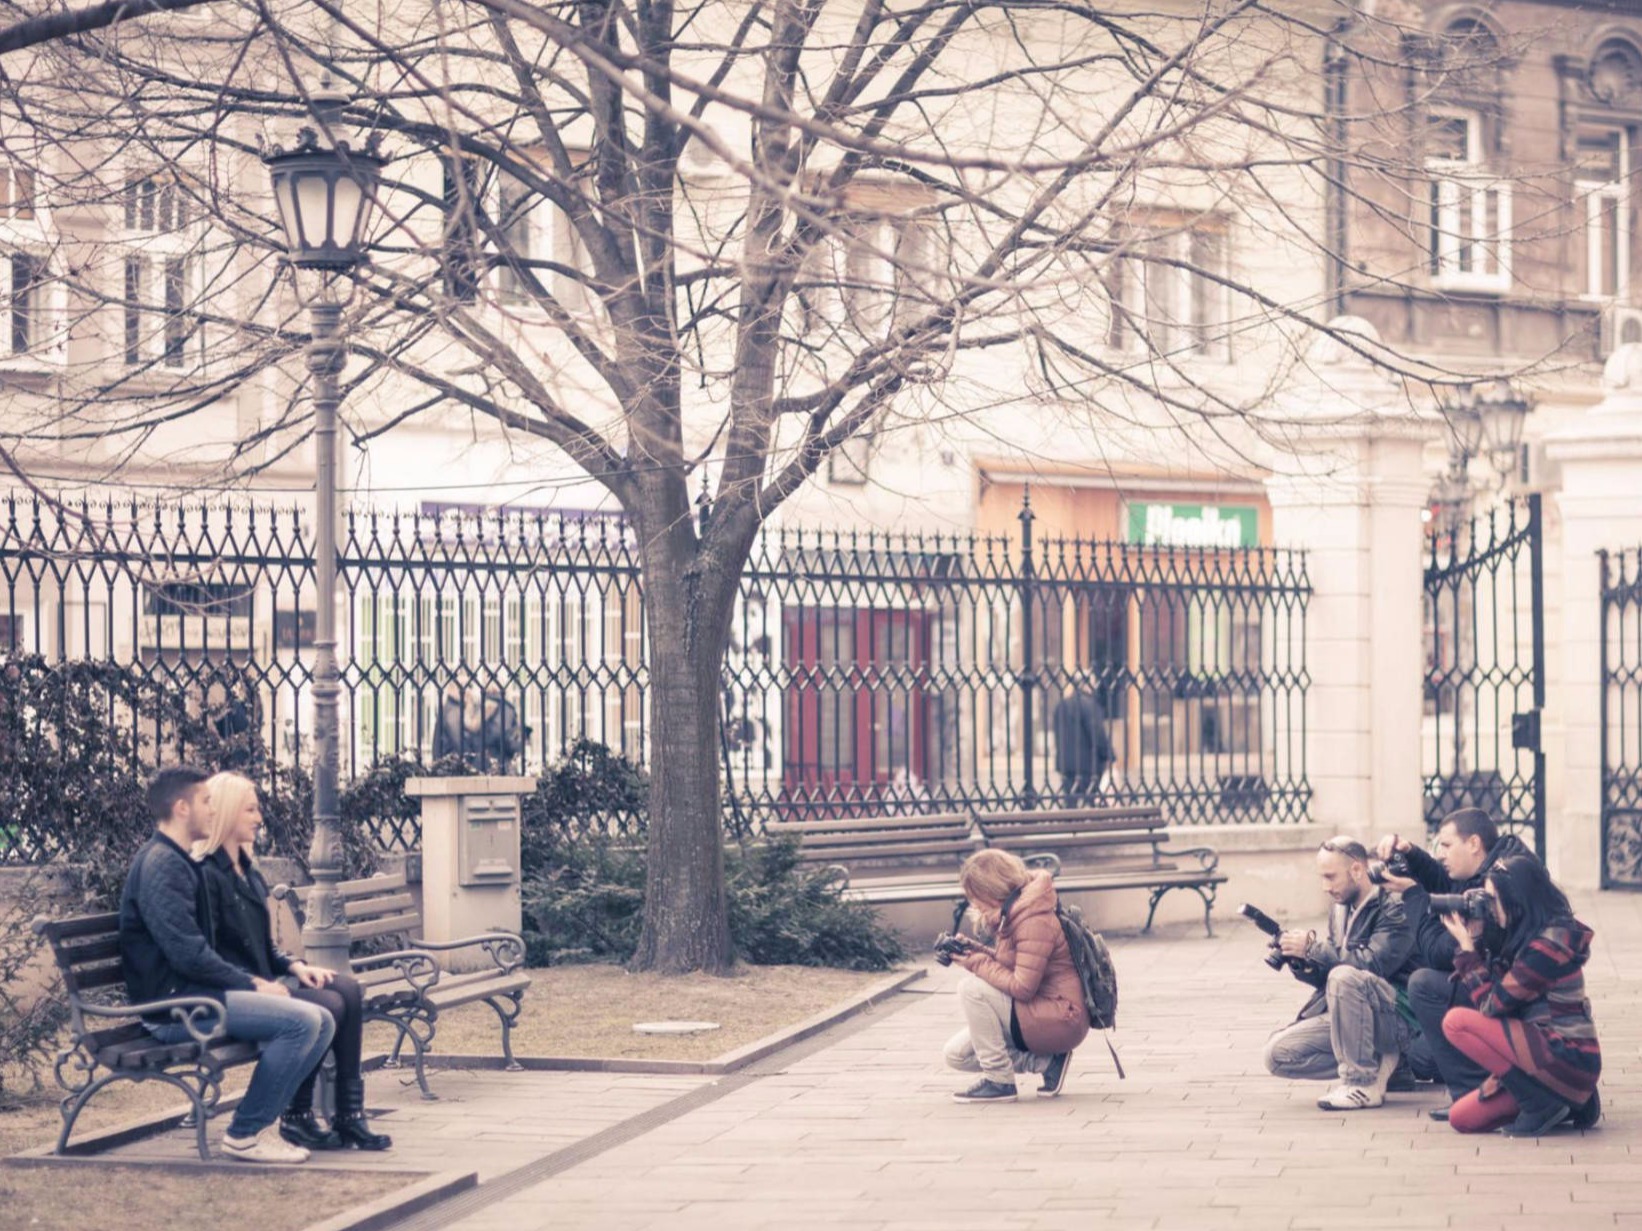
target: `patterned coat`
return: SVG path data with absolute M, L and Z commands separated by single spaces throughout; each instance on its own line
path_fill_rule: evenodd
M 1589 955 L 1593 930 L 1574 919 L 1547 926 L 1510 962 L 1473 952 L 1456 954 L 1454 976 L 1472 1005 L 1486 1016 L 1501 1020 L 1517 1066 L 1574 1105 L 1583 1105 L 1595 1089 L 1601 1069 L 1601 1055 L 1582 972 Z
M 1089 1024 L 1080 981 L 1056 910 L 1057 898 L 1049 872 L 1036 871 L 1010 907 L 1001 924 L 994 948 L 977 956 L 967 968 L 985 982 L 1011 996 L 1023 1043 L 1032 1053 L 1048 1055 L 1074 1050 L 1088 1034 Z

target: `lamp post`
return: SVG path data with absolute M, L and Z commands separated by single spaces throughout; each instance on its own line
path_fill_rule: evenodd
M 1448 466 L 1437 486 L 1436 495 L 1451 542 L 1455 540 L 1469 508 L 1473 487 L 1468 465 L 1472 459 L 1485 454 L 1502 484 L 1516 467 L 1526 418 L 1534 404 L 1508 380 L 1502 378 L 1478 387 L 1468 383 L 1459 386 L 1454 397 L 1441 407 L 1452 434 Z
M 292 150 L 273 147 L 264 154 L 286 240 L 286 258 L 294 268 L 317 273 L 317 289 L 304 294 L 298 277 L 299 299 L 310 311 L 312 330 L 305 357 L 312 382 L 316 455 L 316 619 L 313 691 L 315 708 L 314 827 L 308 865 L 314 882 L 308 899 L 303 937 L 307 961 L 332 970 L 348 970 L 349 940 L 343 903 L 336 890 L 344 871 L 337 799 L 339 677 L 336 654 L 337 471 L 336 464 L 336 421 L 340 398 L 338 378 L 345 362 L 346 347 L 341 338 L 341 316 L 353 288 L 339 296 L 336 285 L 364 259 L 363 236 L 383 161 L 369 144 L 361 151 L 328 137 L 334 126 L 326 122 L 327 136 L 303 127 Z

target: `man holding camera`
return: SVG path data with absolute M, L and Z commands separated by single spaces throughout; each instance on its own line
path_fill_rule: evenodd
M 1336 838 L 1322 844 L 1317 857 L 1319 875 L 1332 904 L 1326 941 L 1311 932 L 1283 931 L 1273 945 L 1296 977 L 1316 989 L 1294 1023 L 1276 1032 L 1265 1047 L 1264 1063 L 1273 1075 L 1297 1079 L 1327 1079 L 1337 1075 L 1341 1083 L 1317 1100 L 1324 1110 L 1357 1110 L 1382 1106 L 1389 1079 L 1407 1042 L 1408 1030 L 1397 1010 L 1397 985 L 1412 970 L 1415 935 L 1399 897 L 1368 878 L 1369 851 L 1354 839 Z
M 1467 807 L 1448 814 L 1437 831 L 1434 856 L 1398 835 L 1386 835 L 1379 844 L 1377 853 L 1385 860 L 1406 866 L 1407 877 L 1389 876 L 1386 885 L 1407 895 L 1416 922 L 1416 969 L 1407 982 L 1407 999 L 1420 1028 L 1423 1049 L 1427 1047 L 1441 1079 L 1455 1100 L 1481 1085 L 1489 1074 L 1447 1041 L 1441 1025 L 1450 1007 L 1470 1005 L 1459 985 L 1451 978 L 1458 943 L 1437 914 L 1427 908 L 1428 894 L 1459 894 L 1482 887 L 1488 870 L 1507 857 L 1532 853 L 1515 836 L 1501 835 L 1487 811 Z M 1432 1119 L 1446 1120 L 1449 1112 L 1444 1108 L 1431 1111 Z M 1470 925 L 1474 936 L 1482 926 L 1474 922 Z

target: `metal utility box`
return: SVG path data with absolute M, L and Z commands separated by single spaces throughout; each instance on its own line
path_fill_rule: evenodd
M 520 834 L 520 803 L 517 795 L 465 795 L 459 798 L 458 853 L 458 884 L 464 887 L 509 883 L 519 874 Z

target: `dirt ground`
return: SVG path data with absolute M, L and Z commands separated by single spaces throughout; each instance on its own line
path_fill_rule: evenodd
M 534 969 L 512 1045 L 517 1056 L 709 1060 L 812 1016 L 884 978 L 885 974 L 790 966 L 741 966 L 733 977 L 638 975 L 613 966 L 587 965 Z M 500 1029 L 494 1012 L 481 1003 L 447 1013 L 439 1021 L 434 1054 L 500 1055 Z M 714 1021 L 720 1029 L 684 1036 L 635 1034 L 633 1024 L 660 1020 Z M 386 1026 L 368 1029 L 366 1053 L 391 1047 L 394 1031 Z

